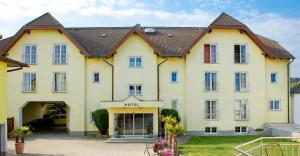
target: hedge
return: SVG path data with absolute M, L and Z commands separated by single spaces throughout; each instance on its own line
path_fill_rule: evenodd
M 100 134 L 105 135 L 106 135 L 108 131 L 109 121 L 108 111 L 105 109 L 99 109 L 97 110 L 93 113 L 94 123 L 98 129 L 100 133 Z

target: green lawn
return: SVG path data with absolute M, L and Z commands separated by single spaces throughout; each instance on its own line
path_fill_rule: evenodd
M 180 145 L 179 148 L 181 154 L 187 156 L 214 156 L 218 155 L 231 156 L 234 154 L 233 147 L 246 142 L 250 141 L 259 137 L 260 136 L 199 136 L 197 137 L 192 137 L 187 141 L 189 142 Z

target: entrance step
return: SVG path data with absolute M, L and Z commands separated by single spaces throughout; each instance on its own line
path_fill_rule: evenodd
M 153 143 L 157 141 L 157 137 L 153 136 L 154 137 L 150 137 L 136 136 L 122 136 L 121 138 L 111 137 L 110 140 L 109 138 L 107 142 L 110 143 L 129 143 L 127 142 L 134 143 Z

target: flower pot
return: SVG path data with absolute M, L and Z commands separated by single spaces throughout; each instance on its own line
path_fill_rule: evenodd
M 23 154 L 24 153 L 24 149 L 25 143 L 15 143 L 15 146 L 16 154 Z

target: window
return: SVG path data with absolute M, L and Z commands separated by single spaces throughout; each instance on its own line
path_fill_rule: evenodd
M 205 72 L 205 91 L 216 91 L 217 89 L 217 73 L 215 72 Z
M 277 77 L 277 73 L 275 72 L 273 73 L 271 73 L 271 83 L 274 84 L 278 82 Z
M 234 62 L 238 64 L 244 64 L 248 63 L 248 61 L 247 50 L 246 45 L 234 45 Z
M 177 110 L 177 106 L 178 100 L 172 100 L 172 108 L 173 110 Z
M 54 47 L 54 52 L 53 63 L 56 64 L 66 64 L 67 62 L 67 48 L 65 44 L 55 44 Z
M 93 118 L 94 112 L 90 112 L 90 123 L 94 123 L 94 116 Z
M 23 58 L 23 62 L 27 64 L 37 64 L 37 49 L 36 45 L 25 45 L 24 48 Z
M 247 133 L 247 127 L 245 126 L 239 126 L 235 127 L 235 133 Z
M 171 71 L 171 81 L 172 83 L 176 83 L 177 81 L 177 72 L 173 71 L 172 73 Z
M 216 64 L 217 62 L 217 45 L 215 44 L 205 44 L 204 47 L 204 63 L 211 64 Z
M 236 100 L 235 109 L 235 119 L 238 120 L 244 120 L 248 119 L 248 100 Z
M 282 110 L 281 109 L 281 101 L 279 100 L 270 100 L 269 103 L 269 110 L 274 111 Z
M 235 91 L 243 92 L 248 91 L 247 78 L 247 73 L 245 72 L 239 72 L 235 73 Z
M 129 85 L 129 95 L 132 96 L 138 96 L 142 95 L 142 85 Z
M 23 92 L 36 92 L 36 73 L 24 73 L 23 78 Z
M 66 92 L 67 90 L 67 78 L 66 73 L 62 72 L 56 72 L 54 73 L 53 88 L 53 92 Z
M 135 57 L 131 56 L 130 58 L 129 56 L 129 67 L 132 68 L 141 68 L 142 66 L 142 57 Z
M 217 101 L 205 101 L 205 119 L 208 120 L 216 120 L 217 118 Z
M 99 72 L 94 72 L 93 75 L 93 82 L 95 83 L 99 83 L 100 81 L 100 76 Z
M 217 132 L 217 127 L 205 127 L 205 134 L 216 134 Z

